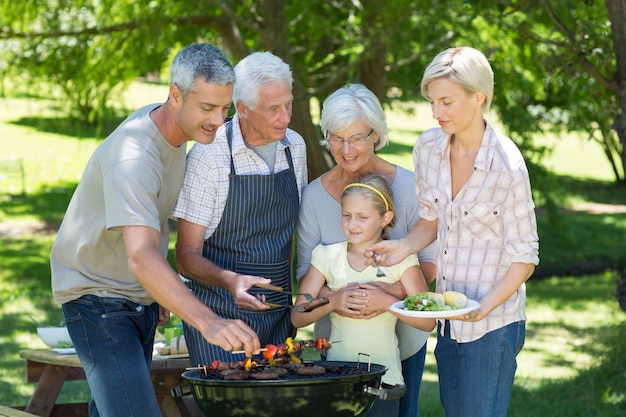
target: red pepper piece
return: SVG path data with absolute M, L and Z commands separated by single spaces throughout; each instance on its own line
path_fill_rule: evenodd
M 324 349 L 324 342 L 322 338 L 317 338 L 316 341 L 316 350 L 320 351 Z
M 265 347 L 267 350 L 263 352 L 263 354 L 264 358 L 269 360 L 270 359 L 274 358 L 278 350 L 278 346 L 271 344 L 266 344 Z

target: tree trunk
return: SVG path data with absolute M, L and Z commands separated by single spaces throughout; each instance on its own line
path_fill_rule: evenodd
M 311 118 L 310 105 L 310 98 L 304 86 L 298 77 L 294 63 L 292 52 L 293 47 L 289 44 L 287 30 L 287 21 L 284 11 L 284 0 L 264 0 L 266 21 L 262 36 L 268 49 L 272 51 L 290 65 L 294 75 L 293 94 L 294 98 L 293 111 L 290 127 L 301 135 L 306 143 L 308 176 L 310 181 L 318 177 L 329 169 L 329 164 L 324 155 L 324 151 L 319 144 L 320 135 Z
M 290 127 L 297 132 L 305 139 L 307 152 L 307 163 L 309 182 L 329 170 L 330 164 L 325 152 L 319 144 L 320 135 L 312 120 L 309 105 L 310 97 L 307 93 L 305 88 L 298 78 L 292 54 L 292 48 L 288 40 L 287 27 L 288 23 L 284 11 L 284 0 L 264 0 L 260 3 L 263 8 L 263 19 L 258 19 L 262 22 L 257 29 L 266 49 L 278 56 L 290 66 L 294 76 L 293 93 L 294 97 L 292 117 Z M 217 28 L 231 54 L 239 60 L 249 53 L 239 32 L 233 24 L 225 24 L 221 28 Z M 245 55 L 241 56 L 244 51 Z
M 386 99 L 387 87 L 386 83 L 387 45 L 385 42 L 386 37 L 383 32 L 386 30 L 384 17 L 383 13 L 378 6 L 378 2 L 367 0 L 363 2 L 364 6 L 364 13 L 362 27 L 366 48 L 365 57 L 360 66 L 360 72 L 361 82 L 371 90 L 379 99 L 383 103 Z
M 611 34 L 616 57 L 616 62 L 615 93 L 621 109 L 621 114 L 617 115 L 613 127 L 617 133 L 622 147 L 621 152 L 621 159 L 623 175 L 617 178 L 617 182 L 623 186 L 626 186 L 626 24 L 626 0 L 605 0 L 609 19 L 611 23 Z
M 326 152 L 319 143 L 321 138 L 319 131 L 312 121 L 310 109 L 310 99 L 301 83 L 294 81 L 294 95 L 293 112 L 291 124 L 292 128 L 303 136 L 306 142 L 308 175 L 309 181 L 311 181 L 329 170 L 331 166 L 329 159 Z

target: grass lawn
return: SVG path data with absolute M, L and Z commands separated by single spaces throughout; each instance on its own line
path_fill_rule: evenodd
M 553 171 L 559 185 L 557 189 L 570 204 L 557 225 L 548 224 L 544 216 L 538 215 L 541 264 L 537 274 L 528 283 L 528 323 L 526 345 L 520 356 L 509 416 L 622 416 L 626 407 L 626 314 L 619 309 L 613 294 L 616 276 L 612 270 L 625 263 L 626 243 L 626 213 L 596 213 L 577 210 L 582 202 L 626 206 L 626 192 L 614 188 L 601 152 L 590 143 L 575 137 L 559 139 L 547 137 L 556 144 L 555 152 L 544 161 Z M 23 159 L 26 169 L 27 196 L 18 196 L 19 184 L 13 179 L 0 179 L 0 404 L 25 406 L 35 386 L 24 382 L 24 364 L 17 354 L 20 349 L 45 347 L 36 334 L 36 327 L 29 315 L 40 321 L 51 323 L 61 318 L 60 309 L 53 303 L 50 291 L 49 251 L 54 239 L 56 229 L 87 160 L 99 142 L 96 132 L 69 124 L 55 112 L 55 102 L 26 98 L 0 99 L 0 145 L 4 151 L 0 159 L 13 156 Z M 434 125 L 427 105 L 419 104 L 411 117 L 396 111 L 388 114 L 392 144 L 381 154 L 400 165 L 411 168 L 411 148 L 420 131 Z M 431 336 L 420 400 L 420 416 L 443 417 L 438 397 L 436 364 L 432 353 L 436 339 Z M 131 109 L 149 102 L 163 101 L 167 94 L 167 87 L 136 83 L 124 98 L 125 105 Z M 88 399 L 89 395 L 85 382 L 70 382 L 63 388 L 61 402 Z M 308 337 L 308 328 L 300 332 L 300 338 Z

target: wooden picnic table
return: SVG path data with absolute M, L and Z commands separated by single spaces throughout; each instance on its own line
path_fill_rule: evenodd
M 26 382 L 36 382 L 37 386 L 28 404 L 24 407 L 24 411 L 43 417 L 88 417 L 88 403 L 78 403 L 56 404 L 57 399 L 65 381 L 86 379 L 81 363 L 76 354 L 59 354 L 50 349 L 39 349 L 35 350 L 21 350 L 19 354 L 26 362 Z M 192 397 L 182 398 L 173 398 L 170 393 L 171 388 L 189 385 L 181 375 L 190 364 L 189 356 L 179 355 L 164 356 L 154 355 L 151 369 L 151 377 L 156 396 L 164 417 L 195 417 L 201 415 L 194 402 Z

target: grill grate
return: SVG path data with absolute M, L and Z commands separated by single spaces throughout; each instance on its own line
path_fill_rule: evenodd
M 206 381 L 244 382 L 297 381 L 304 380 L 309 381 L 324 380 L 324 381 L 379 373 L 383 373 L 386 368 L 381 365 L 365 363 L 349 362 L 316 361 L 312 362 L 304 362 L 305 367 L 320 366 L 324 367 L 326 371 L 324 374 L 312 375 L 303 375 L 296 372 L 295 369 L 289 369 L 287 374 L 277 379 L 265 380 L 256 380 L 251 378 L 240 381 L 232 380 L 225 380 L 221 375 L 220 371 L 208 371 L 200 370 L 195 373 L 187 374 L 191 377 Z M 261 366 L 246 372 L 254 373 L 260 372 L 264 370 L 271 369 L 269 366 Z

